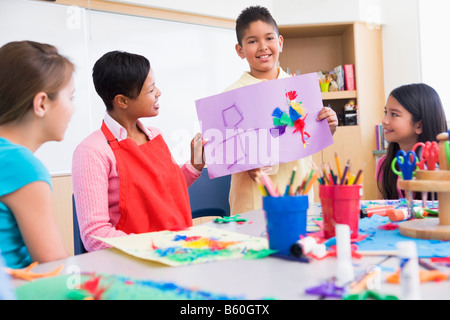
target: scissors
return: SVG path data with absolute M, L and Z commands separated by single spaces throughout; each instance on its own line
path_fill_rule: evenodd
M 435 170 L 436 168 L 436 163 L 438 163 L 439 159 L 439 149 L 438 145 L 436 141 L 431 142 L 427 141 L 426 143 L 420 142 L 417 143 L 413 146 L 412 151 L 415 152 L 415 149 L 419 146 L 423 147 L 422 148 L 421 160 L 418 163 L 418 165 L 419 169 L 424 170 Z
M 416 169 L 417 157 L 415 153 L 416 152 L 410 151 L 407 153 L 403 150 L 399 150 L 396 155 L 396 158 L 392 161 L 391 168 L 395 174 L 401 176 L 403 180 L 411 180 Z M 401 170 L 401 172 L 400 172 L 394 167 L 397 162 Z

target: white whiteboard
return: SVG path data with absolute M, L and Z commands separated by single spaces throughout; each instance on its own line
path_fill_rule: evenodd
M 0 46 L 10 41 L 29 40 L 44 42 L 55 45 L 60 52 L 72 60 L 76 64 L 75 83 L 75 104 L 77 109 L 62 142 L 50 142 L 43 145 L 36 153 L 53 175 L 70 173 L 74 148 L 89 134 L 100 127 L 105 111 L 103 103 L 94 90 L 91 73 L 94 62 L 105 53 L 112 50 L 121 50 L 143 55 L 148 58 L 155 73 L 157 87 L 163 92 L 159 100 L 160 112 L 157 117 L 142 119 L 144 123 L 160 129 L 177 163 L 183 163 L 190 158 L 189 142 L 200 129 L 195 109 L 195 100 L 221 92 L 229 85 L 238 79 L 244 70 L 248 70 L 248 65 L 238 57 L 234 49 L 236 42 L 235 31 L 231 29 L 218 28 L 88 10 L 82 8 L 35 1 L 19 0 L 0 0 Z

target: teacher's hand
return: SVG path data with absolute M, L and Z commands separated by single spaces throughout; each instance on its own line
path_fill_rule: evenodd
M 201 133 L 197 133 L 191 141 L 191 163 L 196 170 L 201 171 L 205 165 L 204 152 L 204 145 L 209 141 L 207 140 L 203 140 L 202 137 Z

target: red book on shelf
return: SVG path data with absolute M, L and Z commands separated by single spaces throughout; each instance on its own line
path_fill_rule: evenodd
M 345 86 L 345 90 L 351 91 L 355 90 L 355 84 L 354 73 L 354 69 L 352 64 L 347 64 L 343 66 L 344 68 Z

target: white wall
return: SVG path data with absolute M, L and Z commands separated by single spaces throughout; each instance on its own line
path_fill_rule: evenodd
M 434 88 L 439 94 L 443 103 L 446 113 L 447 119 L 450 119 L 450 92 L 449 88 L 450 68 L 450 38 L 448 34 L 448 15 L 450 12 L 450 1 L 446 0 L 419 0 L 419 7 L 420 45 L 422 80 Z
M 180 147 L 197 129 L 194 100 L 220 92 L 248 66 L 234 52 L 235 37 L 234 30 L 199 26 L 130 16 L 96 12 L 74 7 L 61 6 L 50 2 L 19 0 L 0 0 L 0 45 L 9 41 L 28 39 L 55 44 L 63 53 L 71 58 L 77 64 L 76 87 L 76 101 L 78 108 L 63 142 L 46 144 L 38 153 L 54 173 L 70 172 L 71 153 L 74 147 L 82 138 L 97 128 L 96 124 L 103 114 L 103 108 L 97 108 L 101 103 L 93 90 L 91 83 L 90 68 L 100 54 L 108 49 L 142 50 L 155 64 L 163 92 L 160 105 L 169 109 L 163 110 L 154 125 L 160 127 L 166 134 L 166 139 L 178 162 L 186 157 L 186 147 Z M 234 20 L 240 12 L 249 5 L 259 4 L 267 7 L 280 25 L 359 21 L 383 25 L 383 54 L 386 97 L 394 87 L 404 84 L 423 81 L 435 87 L 441 96 L 445 106 L 450 106 L 450 92 L 447 87 L 449 40 L 444 26 L 449 4 L 448 0 L 273 0 L 232 0 L 228 1 L 208 0 L 110 0 L 144 4 L 155 7 L 213 16 Z M 203 55 L 184 60 L 177 54 L 194 48 Z M 195 85 L 190 92 L 184 85 L 194 83 L 188 74 L 196 75 Z M 150 41 L 151 30 L 160 30 L 161 36 L 155 35 L 155 41 Z M 172 119 L 170 113 L 178 108 L 178 119 Z M 184 26 L 184 34 L 181 40 L 178 26 Z M 146 51 L 146 42 L 152 45 L 152 50 Z M 189 38 L 193 39 L 194 47 L 190 46 Z M 172 61 L 177 61 L 178 65 L 173 65 Z M 210 77 L 212 71 L 216 76 Z
M 221 1 L 215 0 L 191 0 L 187 3 L 183 0 L 108 0 L 110 1 L 134 3 L 153 7 L 184 11 L 226 18 L 235 19 L 241 10 L 250 5 L 259 4 L 267 7 L 271 12 L 279 25 L 327 23 L 361 21 L 373 24 L 378 28 L 381 24 L 383 35 L 383 51 L 385 86 L 386 97 L 395 87 L 408 83 L 425 81 L 422 77 L 422 66 L 428 66 L 427 62 L 423 63 L 420 58 L 424 54 L 420 46 L 421 37 L 419 9 L 419 0 L 280 0 L 266 0 L 262 1 L 240 0 Z M 448 0 L 420 0 L 423 4 L 437 2 L 444 3 L 450 3 Z M 445 15 L 449 10 L 440 10 L 441 14 Z M 427 80 L 434 77 L 430 76 Z M 428 8 L 432 7 L 428 4 Z
M 106 0 L 112 2 L 126 3 L 131 4 L 150 7 L 154 8 L 171 10 L 188 13 L 204 15 L 221 18 L 231 19 L 235 20 L 243 8 L 254 5 L 260 5 L 272 10 L 274 0 L 228 0 L 224 1 L 212 0 Z
M 78 7 L 61 5 L 50 2 L 23 0 L 0 0 L 0 46 L 10 41 L 30 40 L 54 44 L 61 53 L 69 57 L 76 64 L 75 81 L 75 96 L 74 103 L 77 109 L 62 142 L 50 142 L 43 145 L 36 153 L 53 175 L 71 173 L 72 154 L 75 148 L 89 133 L 100 128 L 105 109 L 104 104 L 95 92 L 92 81 L 92 67 L 101 55 L 112 50 L 122 50 L 143 55 L 148 58 L 155 72 L 157 86 L 162 92 L 160 99 L 160 112 L 158 117 L 143 119 L 145 123 L 160 129 L 176 161 L 181 164 L 190 159 L 189 142 L 200 129 L 195 107 L 195 100 L 219 93 L 240 77 L 243 71 L 248 69 L 247 64 L 237 56 L 234 47 L 236 42 L 234 30 L 112 13 L 93 11 Z
M 385 20 L 385 25 L 383 25 L 383 51 L 384 69 L 386 97 L 395 88 L 401 85 L 422 81 L 421 70 L 421 62 L 420 49 L 418 0 L 392 0 L 386 1 Z
M 278 0 L 273 2 L 273 15 L 279 24 L 283 25 L 298 24 L 312 24 L 319 23 L 342 22 L 363 21 L 376 24 L 382 24 L 384 16 L 383 14 L 384 6 L 383 0 L 342 0 L 338 1 L 332 0 Z

